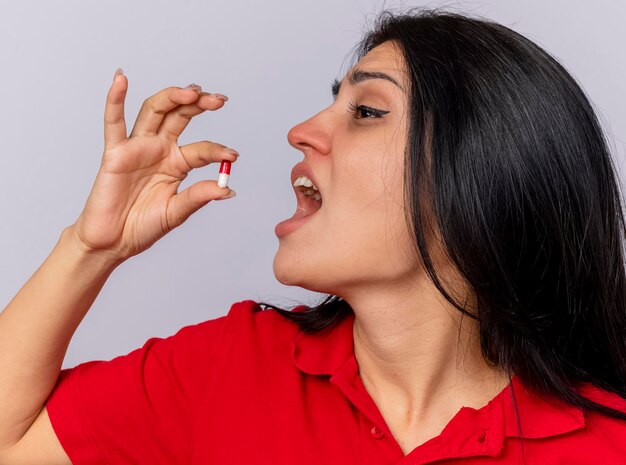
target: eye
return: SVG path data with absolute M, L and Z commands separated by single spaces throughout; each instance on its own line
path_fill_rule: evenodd
M 350 102 L 348 108 L 353 115 L 356 119 L 371 118 L 380 118 L 389 113 L 389 111 L 374 108 L 362 105 L 360 105 L 357 103 Z

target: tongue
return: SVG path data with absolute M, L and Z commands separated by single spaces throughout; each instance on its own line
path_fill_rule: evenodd
M 294 218 L 298 218 L 307 216 L 311 215 L 315 213 L 319 210 L 321 206 L 321 202 L 316 200 L 312 198 L 301 194 L 297 196 L 297 209 L 294 215 Z
M 304 217 L 309 216 L 315 213 L 319 210 L 320 206 L 320 202 L 310 201 L 303 202 L 299 202 L 295 213 L 292 218 L 295 219 Z
M 298 194 L 297 208 L 292 217 L 283 221 L 276 225 L 275 233 L 280 237 L 293 231 L 299 227 L 304 223 L 308 221 L 307 217 L 309 217 L 316 213 L 321 208 L 321 202 L 310 199 L 302 195 Z
M 295 212 L 291 219 L 296 219 L 305 217 L 311 215 L 313 212 L 309 210 L 298 207 Z

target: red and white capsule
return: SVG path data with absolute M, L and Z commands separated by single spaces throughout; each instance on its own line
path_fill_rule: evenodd
M 231 168 L 231 161 L 222 161 L 220 166 L 218 179 L 217 183 L 218 187 L 223 188 L 227 187 L 229 177 Z

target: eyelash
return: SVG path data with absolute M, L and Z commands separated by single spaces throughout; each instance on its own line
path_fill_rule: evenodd
M 350 102 L 348 106 L 349 111 L 351 112 L 356 119 L 371 118 L 380 118 L 389 113 L 389 111 L 376 109 L 368 106 L 360 105 L 358 103 Z M 372 114 L 374 116 L 359 116 L 359 112 L 367 112 Z

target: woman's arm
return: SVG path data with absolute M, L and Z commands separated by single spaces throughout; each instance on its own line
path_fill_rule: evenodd
M 91 306 L 111 273 L 121 263 L 113 255 L 87 250 L 75 236 L 72 225 L 63 231 L 57 244 L 44 262 L 11 301 L 0 315 L 0 373 L 2 373 L 0 385 L 0 451 L 6 451 L 21 439 L 36 419 L 56 382 L 69 343 L 76 329 Z
M 219 161 L 236 161 L 238 153 L 220 144 L 204 141 L 178 146 L 178 138 L 193 117 L 207 110 L 214 111 L 224 106 L 225 98 L 217 94 L 207 94 L 194 84 L 186 88 L 168 87 L 145 100 L 131 133 L 128 137 L 123 107 L 129 81 L 117 72 L 107 96 L 104 119 L 105 148 L 100 168 L 84 208 L 76 222 L 65 229 L 51 254 L 0 315 L 0 464 L 64 464 L 69 462 L 53 433 L 44 405 L 58 378 L 65 353 L 73 334 L 113 270 L 127 259 L 144 251 L 210 201 L 232 197 L 235 192 L 218 186 L 215 180 L 198 181 L 179 193 L 178 188 L 191 170 Z M 53 456 L 46 456 L 43 450 L 52 450 Z

